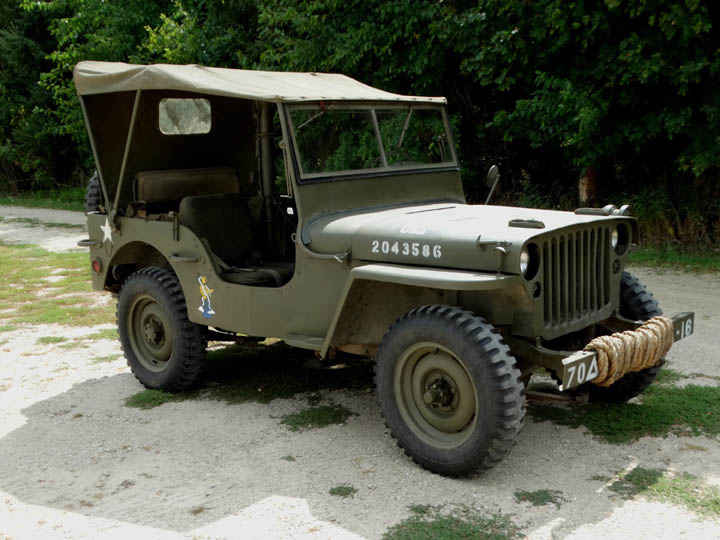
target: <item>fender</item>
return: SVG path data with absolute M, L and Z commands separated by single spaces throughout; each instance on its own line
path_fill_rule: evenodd
M 331 323 L 322 345 L 320 352 L 321 356 L 325 357 L 331 345 L 337 326 L 351 290 L 354 284 L 359 281 L 370 281 L 445 291 L 487 291 L 506 287 L 511 284 L 518 282 L 520 276 L 493 273 L 410 266 L 378 263 L 379 264 L 366 264 L 354 267 L 350 272 Z

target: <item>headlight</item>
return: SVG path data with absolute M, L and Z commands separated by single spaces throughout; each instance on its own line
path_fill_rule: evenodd
M 630 246 L 631 239 L 631 235 L 629 226 L 625 224 L 619 224 L 611 233 L 611 239 L 610 237 L 611 246 L 617 255 L 622 256 L 627 252 Z
M 525 276 L 529 267 L 530 259 L 530 254 L 526 246 L 522 251 L 520 257 L 520 267 L 521 273 Z
M 520 256 L 520 270 L 525 279 L 532 280 L 537 275 L 540 264 L 540 251 L 535 243 L 529 243 L 522 249 Z

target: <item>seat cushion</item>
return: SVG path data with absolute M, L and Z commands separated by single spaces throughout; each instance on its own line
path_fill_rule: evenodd
M 288 263 L 273 263 L 257 268 L 234 268 L 222 273 L 221 276 L 223 280 L 238 284 L 261 286 L 273 286 L 278 287 L 283 285 L 289 281 L 293 273 L 292 265 Z
M 135 199 L 151 204 L 160 202 L 175 203 L 175 207 L 186 196 L 198 196 L 223 193 L 240 193 L 240 186 L 237 174 L 231 167 L 216 167 L 214 168 L 188 169 L 177 169 L 139 172 L 136 176 Z
M 222 194 L 187 197 L 182 199 L 179 209 L 179 220 L 181 224 L 189 228 L 199 237 L 206 240 L 214 254 L 228 264 L 235 266 L 244 266 L 249 258 L 252 250 L 255 231 L 247 204 L 248 198 L 238 194 Z
M 277 283 L 273 276 L 265 272 L 249 269 L 235 269 L 221 273 L 221 278 L 225 281 L 237 284 L 259 286 L 275 286 Z

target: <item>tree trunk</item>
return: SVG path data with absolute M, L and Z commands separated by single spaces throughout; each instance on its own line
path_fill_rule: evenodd
M 591 207 L 597 204 L 597 173 L 595 167 L 590 166 L 586 168 L 583 174 L 580 178 L 578 182 L 579 202 L 581 206 Z

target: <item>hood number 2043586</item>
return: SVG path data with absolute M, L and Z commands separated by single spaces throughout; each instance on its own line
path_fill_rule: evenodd
M 384 240 L 371 240 L 371 252 L 381 254 L 414 257 L 433 258 L 438 259 L 442 258 L 442 246 L 438 244 L 431 244 L 415 242 Z

